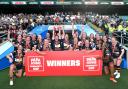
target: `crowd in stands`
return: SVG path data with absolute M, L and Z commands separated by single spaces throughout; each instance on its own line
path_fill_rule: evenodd
M 86 20 L 85 19 L 84 15 L 80 15 L 80 13 L 79 13 L 75 15 L 71 13 L 67 14 L 68 13 L 61 13 L 49 14 L 47 13 L 46 15 L 38 14 L 25 14 L 22 13 L 18 14 L 12 14 L 14 15 L 10 14 L 6 14 L 8 15 L 2 14 L 0 16 L 0 27 L 1 31 L 2 29 L 4 30 L 10 28 L 10 25 L 14 25 L 12 26 L 16 25 L 18 29 L 26 29 L 32 26 L 33 27 L 37 25 L 43 24 L 47 25 L 48 24 L 54 25 L 55 24 L 65 24 L 69 23 L 70 24 L 73 20 L 75 24 L 76 23 L 79 24 L 81 23 Z
M 44 15 L 40 14 L 22 14 L 24 13 L 16 14 L 1 14 L 0 17 L 0 32 L 3 31 L 1 32 L 7 33 L 7 31 L 10 31 L 11 35 L 12 38 L 16 38 L 16 34 L 21 34 L 19 33 L 27 32 L 27 33 L 31 31 L 33 28 L 39 25 L 45 24 L 43 25 L 56 25 L 54 24 L 58 25 L 67 24 L 71 24 L 71 23 L 73 20 L 74 24 L 79 24 L 84 23 L 85 25 L 86 20 L 85 22 L 85 17 L 84 15 L 80 15 L 80 13 L 76 14 L 77 15 L 70 13 L 62 13 L 62 12 L 60 13 L 58 12 L 54 14 L 48 14 L 48 13 Z
M 9 29 L 13 32 L 11 33 L 15 33 L 14 30 L 18 31 L 18 30 L 22 31 L 20 30 L 25 30 L 26 32 L 30 31 L 35 27 L 38 25 L 44 24 L 45 25 L 53 25 L 58 24 L 56 25 L 66 24 L 70 24 L 71 26 L 71 22 L 74 22 L 74 24 L 86 24 L 87 21 L 89 21 L 103 30 L 106 34 L 111 33 L 115 31 L 128 31 L 128 21 L 126 20 L 124 20 L 117 15 L 111 15 L 113 16 L 105 15 L 101 15 L 89 13 L 85 14 L 81 14 L 79 11 L 77 14 L 69 13 L 58 12 L 54 14 L 50 14 L 48 13 L 44 15 L 40 14 L 22 14 L 24 13 L 16 14 L 1 14 L 0 17 L 0 31 L 7 31 Z
M 88 16 L 88 17 L 92 23 L 99 27 L 107 33 L 111 32 L 109 33 L 111 33 L 115 31 L 122 31 L 126 32 L 127 31 L 128 33 L 128 20 L 124 19 L 121 19 L 123 18 L 117 15 L 110 15 L 112 16 L 106 15 L 102 15 L 94 14 L 96 15 Z
M 103 61 L 105 66 L 110 66 L 111 68 L 111 77 L 110 77 L 113 82 L 117 82 L 114 77 L 114 64 L 119 70 L 120 66 L 122 57 L 124 51 L 120 44 L 117 42 L 115 37 L 110 38 L 108 34 L 109 32 L 112 32 L 116 30 L 121 30 L 126 31 L 128 30 L 128 26 L 127 22 L 122 20 L 117 16 L 116 15 L 112 16 L 104 16 L 94 15 L 90 14 L 82 15 L 79 13 L 76 15 L 64 13 L 56 13 L 52 15 L 48 14 L 44 15 L 38 14 L 25 14 L 21 13 L 19 14 L 13 14 L 15 15 L 9 14 L 8 15 L 2 14 L 0 16 L 0 31 L 5 31 L 7 34 L 7 39 L 10 40 L 13 44 L 15 48 L 13 53 L 7 56 L 7 57 L 12 64 L 10 67 L 10 85 L 13 85 L 13 72 L 16 67 L 19 70 L 16 74 L 17 77 L 21 77 L 23 69 L 23 65 L 24 57 L 25 52 L 33 51 L 37 52 L 44 51 L 57 51 L 72 50 L 76 51 L 87 50 L 103 50 Z M 80 35 L 75 28 L 74 30 L 74 25 L 77 24 L 85 24 L 89 21 L 99 27 L 103 29 L 107 34 L 101 37 L 98 33 L 95 36 L 92 32 L 88 37 L 82 26 Z M 53 29 L 51 32 L 47 32 L 46 37 L 42 37 L 41 35 L 32 34 L 28 34 L 33 28 L 37 26 L 42 24 L 46 25 L 50 24 L 51 25 L 59 25 L 61 26 L 57 29 Z M 62 26 L 66 24 L 70 24 L 72 27 L 71 33 L 66 33 L 64 27 Z M 115 64 L 113 63 L 113 59 L 118 59 L 119 62 L 115 62 Z M 119 73 L 117 73 L 117 77 L 119 78 L 120 77 Z M 108 72 L 107 70 L 106 75 Z
M 24 39 L 28 32 L 29 32 L 35 27 L 42 24 L 47 25 L 65 25 L 70 24 L 70 26 L 73 22 L 74 26 L 76 24 L 85 24 L 89 22 L 90 22 L 103 30 L 106 34 L 113 33 L 115 31 L 128 31 L 128 21 L 126 20 L 121 19 L 118 15 L 111 15 L 113 16 L 105 15 L 100 15 L 91 13 L 81 14 L 79 11 L 77 14 L 69 13 L 58 12 L 54 14 L 50 14 L 48 13 L 44 15 L 40 14 L 22 14 L 24 13 L 16 14 L 1 14 L 0 17 L 0 32 L 2 31 L 6 33 L 7 34 L 9 34 L 11 39 L 15 40 L 18 36 L 18 35 L 22 35 Z M 52 34 L 50 33 L 49 33 L 51 38 L 50 39 L 52 38 Z M 2 36 L 0 39 L 0 42 L 2 42 Z M 73 38 L 71 36 L 71 34 L 69 38 Z M 65 30 L 63 29 L 61 28 L 61 30 Z M 64 31 L 61 32 L 61 33 L 63 32 L 64 35 Z

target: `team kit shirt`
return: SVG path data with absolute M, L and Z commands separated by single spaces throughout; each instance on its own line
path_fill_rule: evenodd
M 112 47 L 111 51 L 112 49 L 112 57 L 114 58 L 118 58 L 120 55 L 123 49 L 121 45 L 118 43 L 117 43 L 115 47 L 113 45 Z
M 51 47 L 53 50 L 54 51 L 61 51 L 63 47 L 62 46 L 62 40 L 60 38 L 58 41 L 52 40 L 51 43 Z

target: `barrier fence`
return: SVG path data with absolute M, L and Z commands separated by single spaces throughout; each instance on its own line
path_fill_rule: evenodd
M 128 32 L 122 31 L 117 31 L 112 33 L 117 39 L 121 44 L 125 50 L 125 52 L 124 57 L 122 63 L 122 68 L 127 68 L 128 70 Z

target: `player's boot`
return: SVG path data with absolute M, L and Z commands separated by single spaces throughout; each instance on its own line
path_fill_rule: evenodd
M 112 82 L 116 83 L 118 82 L 114 79 L 116 78 L 110 77 L 110 79 Z

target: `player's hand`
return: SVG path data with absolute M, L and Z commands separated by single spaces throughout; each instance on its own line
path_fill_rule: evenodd
M 12 63 L 13 61 L 12 57 L 11 59 L 10 57 L 9 62 Z
M 119 55 L 118 60 L 121 60 L 121 57 Z

